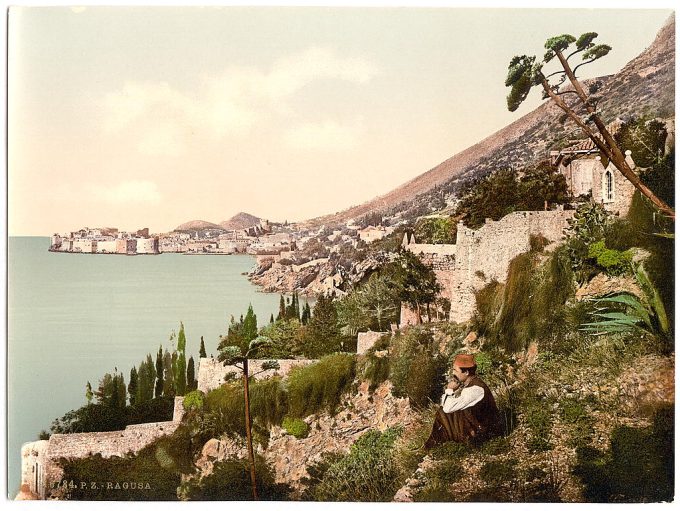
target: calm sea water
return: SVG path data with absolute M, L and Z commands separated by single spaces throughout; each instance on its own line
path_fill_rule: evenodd
M 164 254 L 156 256 L 128 256 L 48 253 L 49 237 L 12 237 L 8 241 L 8 487 L 11 498 L 18 492 L 20 481 L 20 448 L 23 443 L 36 440 L 41 429 L 48 429 L 53 419 L 85 404 L 85 387 L 88 380 L 95 389 L 100 378 L 117 367 L 129 380 L 129 370 L 151 352 L 154 358 L 159 346 L 171 347 L 169 338 L 172 331 L 178 331 L 180 322 L 184 323 L 187 340 L 187 355 L 197 360 L 201 336 L 204 336 L 207 354 L 215 354 L 219 335 L 225 333 L 230 316 L 244 314 L 251 302 L 261 325 L 278 309 L 279 295 L 261 293 L 241 274 L 254 267 L 255 261 L 251 256 L 187 256 L 176 254 Z

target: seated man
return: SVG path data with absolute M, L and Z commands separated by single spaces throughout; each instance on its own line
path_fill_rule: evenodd
M 497 407 L 493 396 L 487 385 L 476 375 L 476 363 L 473 355 L 459 354 L 455 357 L 452 369 L 453 379 L 447 387 L 441 399 L 441 406 L 437 411 L 431 435 L 425 443 L 425 448 L 429 449 L 447 441 L 478 444 L 500 434 L 502 430 L 501 423 Z

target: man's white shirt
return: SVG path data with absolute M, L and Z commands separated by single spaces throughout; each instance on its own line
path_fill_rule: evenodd
M 481 386 L 476 386 L 466 387 L 462 389 L 460 396 L 454 398 L 453 391 L 447 388 L 441 399 L 441 405 L 445 413 L 449 413 L 468 408 L 473 406 L 482 400 L 484 396 L 484 390 Z

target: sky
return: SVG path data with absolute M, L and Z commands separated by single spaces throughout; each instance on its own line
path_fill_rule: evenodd
M 127 230 L 149 227 L 152 232 L 167 232 L 187 221 L 199 219 L 219 223 L 242 211 L 275 221 L 297 221 L 343 210 L 382 194 L 419 175 L 534 109 L 542 102 L 538 90 L 514 113 L 507 112 L 504 82 L 509 60 L 516 54 L 543 55 L 546 38 L 563 33 L 599 32 L 598 40 L 614 47 L 610 55 L 583 69 L 582 78 L 615 73 L 647 47 L 672 11 L 668 9 L 583 10 L 303 7 L 15 7 L 8 14 L 8 235 L 47 235 L 89 227 L 107 226 Z

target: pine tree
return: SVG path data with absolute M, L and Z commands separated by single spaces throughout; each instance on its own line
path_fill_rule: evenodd
M 187 372 L 187 386 L 189 391 L 197 390 L 197 385 L 198 383 L 195 377 L 195 367 L 194 360 L 191 355 L 188 361 Z
M 163 396 L 164 381 L 163 372 L 164 374 L 163 357 L 163 353 L 162 346 L 159 346 L 159 349 L 157 353 L 155 367 L 156 372 L 155 393 L 156 398 Z
M 203 336 L 201 336 L 201 340 L 200 344 L 199 355 L 200 358 L 207 358 Z
M 127 391 L 128 389 L 129 399 L 130 405 L 134 406 L 136 402 L 138 383 L 138 375 L 136 367 L 133 366 L 130 372 L 130 377 L 128 386 Z

